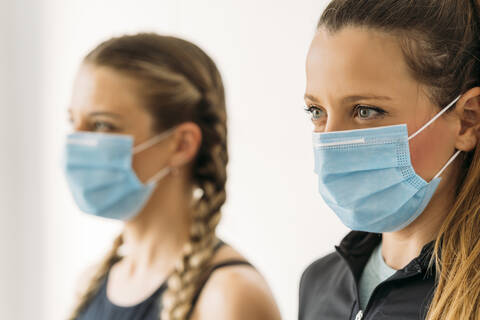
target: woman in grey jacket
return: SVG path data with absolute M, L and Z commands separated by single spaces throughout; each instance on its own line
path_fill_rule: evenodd
M 325 319 L 429 319 L 434 320 L 480 319 L 480 157 L 480 29 L 479 4 L 474 0 L 333 0 L 322 14 L 307 57 L 306 111 L 310 114 L 315 128 L 313 135 L 316 173 L 319 180 L 319 192 L 326 203 L 352 231 L 331 254 L 313 263 L 303 274 L 300 287 L 300 320 Z

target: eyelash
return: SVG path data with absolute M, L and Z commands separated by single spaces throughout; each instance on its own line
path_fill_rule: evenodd
M 107 122 L 103 121 L 94 121 L 92 124 L 92 129 L 95 131 L 105 131 L 112 132 L 117 130 L 117 128 L 113 125 Z M 100 124 L 106 128 L 107 129 L 99 129 L 98 126 Z
M 104 132 L 116 132 L 120 131 L 120 129 L 114 125 L 106 121 L 94 120 L 89 123 L 85 124 L 88 126 L 88 131 L 92 131 L 93 132 L 97 131 Z M 73 127 L 75 124 L 74 118 L 70 117 L 69 116 L 68 122 L 69 120 L 69 124 Z M 99 127 L 102 126 L 103 128 Z
M 358 104 L 360 105 L 355 105 L 353 109 L 352 108 L 352 113 L 353 115 L 357 114 L 357 116 L 360 109 L 366 110 L 370 110 L 374 111 L 378 113 L 379 114 L 369 119 L 365 119 L 365 120 L 369 120 L 384 116 L 387 112 L 382 109 L 375 107 L 364 105 Z M 312 121 L 318 120 L 320 119 L 313 119 L 313 112 L 316 110 L 321 110 L 322 112 L 326 112 L 325 111 L 318 107 L 313 105 L 309 105 L 304 108 L 305 112 L 306 112 L 312 117 Z
M 310 105 L 304 107 L 304 111 L 310 116 L 312 121 L 318 120 L 320 119 L 314 119 L 313 117 L 313 113 L 316 109 L 317 110 L 324 112 L 323 111 L 322 109 L 316 106 Z

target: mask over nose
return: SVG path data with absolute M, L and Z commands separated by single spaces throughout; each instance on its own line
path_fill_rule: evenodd
M 448 166 L 458 155 L 460 151 L 456 152 L 430 182 L 426 182 L 423 178 L 416 174 L 412 165 L 410 157 L 409 140 L 412 139 L 426 128 L 458 101 L 459 96 L 416 132 L 409 137 L 406 124 L 347 131 L 340 131 L 324 133 L 313 133 L 313 139 L 315 163 L 315 172 L 318 176 L 318 184 L 319 192 L 326 203 L 336 214 L 346 226 L 353 230 L 377 233 L 396 231 L 402 229 L 414 221 L 423 211 L 431 199 L 441 180 L 440 176 Z
M 139 180 L 132 167 L 132 159 L 134 154 L 141 152 L 153 146 L 168 137 L 174 131 L 171 129 L 133 148 L 133 136 L 99 133 L 79 132 L 68 135 L 66 141 L 64 157 L 64 169 L 69 187 L 74 199 L 80 210 L 86 213 L 107 218 L 123 220 L 131 219 L 141 211 L 148 201 L 158 182 L 172 170 L 168 167 L 161 170 L 144 184 Z

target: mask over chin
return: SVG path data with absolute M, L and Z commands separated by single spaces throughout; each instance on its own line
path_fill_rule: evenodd
M 174 131 L 171 129 L 135 147 L 133 145 L 133 136 L 99 133 L 79 132 L 68 135 L 66 141 L 64 157 L 64 169 L 69 187 L 74 199 L 80 210 L 86 213 L 107 218 L 122 220 L 129 220 L 138 214 L 147 203 L 159 181 L 172 171 L 168 167 L 161 170 L 145 183 L 141 182 L 132 168 L 132 159 L 134 154 L 144 151 L 168 137 Z

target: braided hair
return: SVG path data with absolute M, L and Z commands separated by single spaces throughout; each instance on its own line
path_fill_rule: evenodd
M 141 33 L 109 39 L 98 46 L 86 56 L 84 63 L 96 66 L 109 67 L 119 72 L 138 80 L 141 85 L 141 96 L 155 123 L 155 130 L 161 132 L 186 121 L 196 123 L 202 131 L 202 142 L 191 168 L 191 181 L 200 195 L 194 203 L 191 213 L 191 227 L 189 233 L 189 240 L 183 249 L 182 255 L 173 272 L 167 280 L 167 289 L 159 302 L 160 309 L 159 320 L 185 320 L 192 312 L 192 301 L 200 285 L 202 276 L 213 256 L 216 239 L 215 231 L 221 217 L 221 209 L 226 199 L 226 186 L 228 157 L 225 100 L 223 83 L 219 72 L 213 60 L 197 46 L 189 42 L 175 37 L 163 36 L 152 33 Z M 98 269 L 87 289 L 78 302 L 70 318 L 75 320 L 98 290 L 100 282 L 114 263 L 119 259 L 118 250 L 122 243 L 122 236 L 120 235 Z

